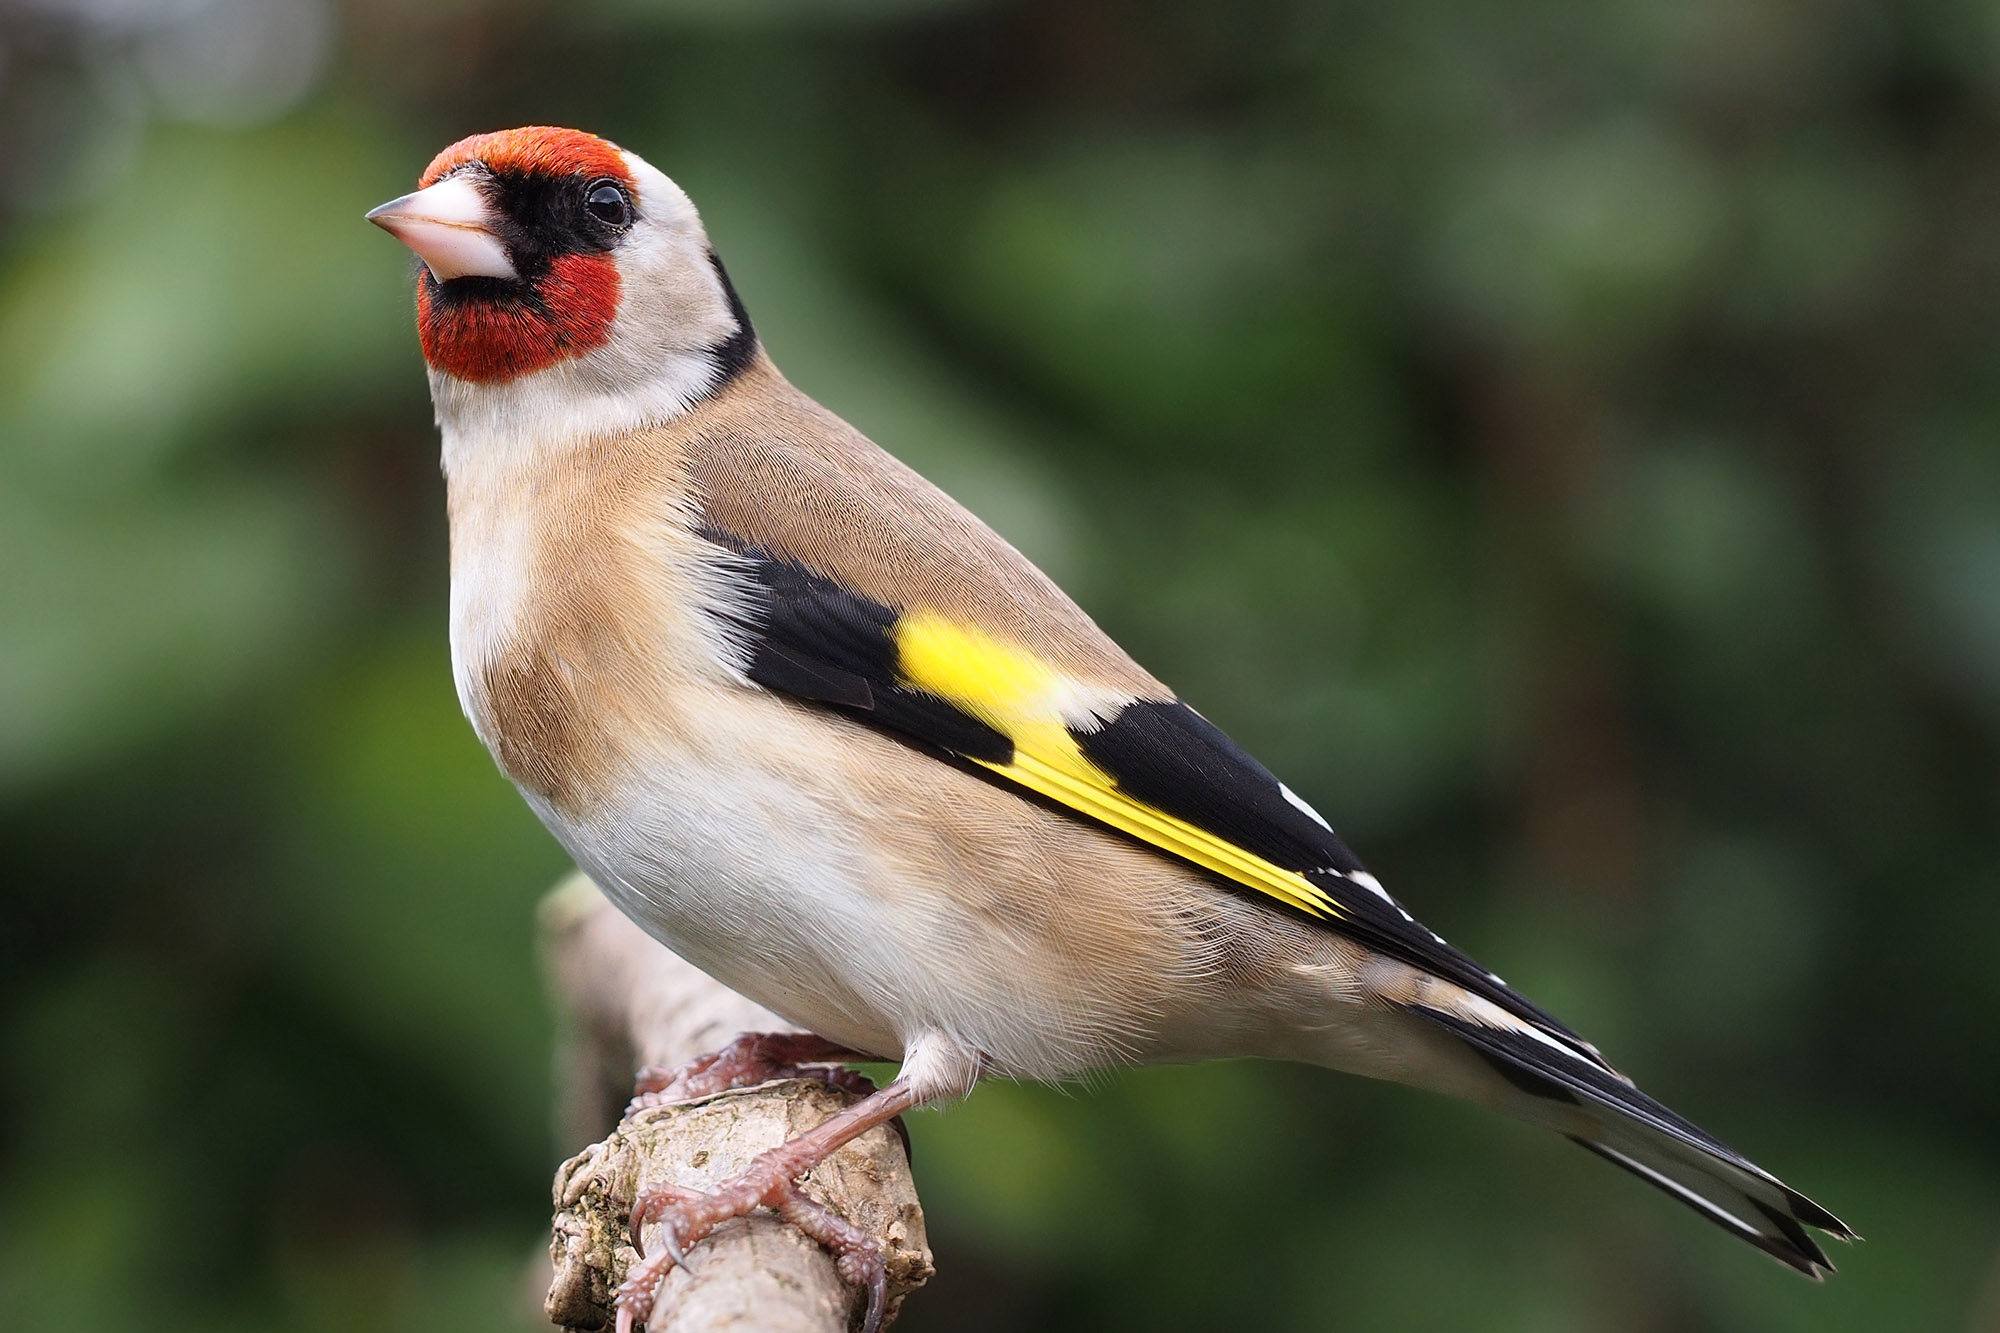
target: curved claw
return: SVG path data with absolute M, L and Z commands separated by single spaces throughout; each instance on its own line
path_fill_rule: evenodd
M 632 1206 L 628 1218 L 628 1240 L 640 1260 L 644 1260 L 646 1253 L 642 1240 L 642 1226 L 663 1216 L 674 1204 L 687 1202 L 702 1197 L 696 1192 L 665 1185 L 655 1185 L 642 1193 Z M 678 1249 L 678 1234 L 669 1223 L 664 1229 L 666 1253 L 677 1263 L 686 1266 L 684 1258 Z
M 680 1244 L 678 1235 L 671 1223 L 664 1223 L 661 1229 L 660 1248 L 673 1264 L 692 1273 L 693 1268 Z M 630 1242 L 638 1259 L 642 1261 L 647 1257 L 641 1239 L 641 1231 L 644 1221 L 635 1211 L 630 1227 Z
M 660 1243 L 662 1251 L 672 1260 L 673 1264 L 691 1273 L 694 1271 L 686 1253 L 682 1249 L 676 1229 L 670 1223 L 663 1225 Z
M 830 1154 L 873 1127 L 895 1118 L 921 1100 L 913 1088 L 899 1080 L 808 1130 L 757 1156 L 745 1170 L 706 1193 L 657 1182 L 644 1188 L 631 1207 L 628 1223 L 635 1251 L 639 1251 L 642 1227 L 649 1221 L 664 1220 L 658 1250 L 629 1269 L 616 1297 L 619 1333 L 629 1333 L 649 1316 L 658 1285 L 674 1266 L 689 1267 L 682 1246 L 700 1242 L 721 1222 L 767 1206 L 834 1255 L 843 1282 L 867 1290 L 862 1333 L 878 1333 L 888 1311 L 887 1253 L 885 1243 L 805 1194 L 795 1182 Z
M 780 1216 L 831 1253 L 843 1284 L 866 1291 L 867 1301 L 861 1328 L 862 1333 L 878 1333 L 886 1313 L 888 1286 L 886 1257 L 881 1243 L 824 1204 L 810 1197 L 794 1183 L 772 1202 Z
M 878 1263 L 873 1265 L 867 1275 L 867 1288 L 868 1296 L 865 1314 L 861 1326 L 860 1333 L 879 1333 L 886 1308 L 888 1289 L 887 1269 L 884 1265 Z

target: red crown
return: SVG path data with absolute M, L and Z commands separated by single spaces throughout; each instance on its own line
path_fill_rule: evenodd
M 609 177 L 632 189 L 633 183 L 624 156 L 616 146 L 596 136 L 578 130 L 544 126 L 531 126 L 470 136 L 447 147 L 435 157 L 421 176 L 420 185 L 428 187 L 456 168 L 472 161 L 481 162 L 494 172 L 565 177 Z

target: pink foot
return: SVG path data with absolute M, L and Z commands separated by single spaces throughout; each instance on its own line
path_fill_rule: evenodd
M 661 1282 L 675 1265 L 687 1267 L 687 1252 L 723 1222 L 767 1206 L 833 1253 L 842 1279 L 868 1293 L 861 1333 L 878 1333 L 885 1312 L 887 1295 L 886 1256 L 880 1242 L 799 1190 L 796 1180 L 867 1129 L 891 1121 L 918 1101 L 910 1086 L 899 1080 L 798 1136 L 756 1157 L 745 1171 L 708 1193 L 662 1184 L 650 1186 L 635 1200 L 630 1217 L 632 1244 L 641 1255 L 614 1296 L 618 1333 L 632 1333 L 652 1312 Z M 660 1248 L 646 1256 L 639 1240 L 643 1226 L 660 1222 Z
M 717 1052 L 697 1057 L 675 1069 L 648 1067 L 637 1074 L 634 1099 L 628 1104 L 625 1114 L 708 1097 L 721 1092 L 780 1079 L 811 1078 L 852 1096 L 865 1097 L 874 1091 L 874 1085 L 861 1074 L 839 1067 L 844 1062 L 869 1059 L 810 1033 L 745 1033 Z
M 617 1333 L 629 1333 L 650 1316 L 661 1283 L 674 1266 L 688 1267 L 686 1252 L 723 1222 L 766 1205 L 832 1254 L 842 1281 L 867 1293 L 867 1305 L 860 1333 L 878 1333 L 886 1305 L 888 1288 L 886 1254 L 880 1242 L 776 1173 L 784 1168 L 760 1159 L 751 1168 L 710 1195 L 663 1184 L 649 1189 L 632 1209 L 632 1231 L 636 1250 L 640 1229 L 649 1222 L 661 1222 L 660 1248 L 632 1267 L 616 1295 Z

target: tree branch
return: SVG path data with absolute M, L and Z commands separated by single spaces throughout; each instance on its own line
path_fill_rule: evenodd
M 658 944 L 609 903 L 586 877 L 577 873 L 550 894 L 540 912 L 543 948 L 566 1028 L 559 1050 L 559 1124 L 565 1143 L 596 1141 L 556 1172 L 552 1254 L 555 1275 L 544 1304 L 551 1322 L 569 1330 L 597 1330 L 612 1324 L 611 1296 L 636 1256 L 624 1233 L 630 1206 L 639 1191 L 655 1181 L 708 1189 L 746 1168 L 754 1157 L 843 1109 L 849 1099 L 813 1080 L 785 1080 L 619 1119 L 638 1067 L 676 1065 L 720 1047 L 743 1031 L 792 1031 L 794 1027 L 714 981 Z M 722 1226 L 689 1253 L 693 1272 L 677 1269 L 667 1279 L 648 1326 L 652 1333 L 701 1333 L 724 1329 L 768 1330 L 772 1333 L 839 1333 L 859 1317 L 865 1298 L 844 1284 L 825 1250 L 774 1215 L 761 1212 Z M 933 1271 L 921 1212 L 903 1143 L 885 1126 L 865 1134 L 804 1178 L 805 1192 L 885 1242 L 890 1280 L 889 1316 Z

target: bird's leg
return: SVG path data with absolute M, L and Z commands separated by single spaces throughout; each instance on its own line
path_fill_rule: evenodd
M 637 1073 L 634 1098 L 625 1110 L 628 1116 L 643 1110 L 704 1098 L 721 1092 L 779 1079 L 810 1078 L 858 1098 L 874 1092 L 874 1085 L 861 1074 L 840 1067 L 840 1063 L 870 1058 L 809 1033 L 744 1033 L 717 1052 L 697 1057 L 676 1068 L 648 1067 Z
M 869 1129 L 888 1122 L 923 1100 L 912 1082 L 901 1078 L 805 1132 L 756 1157 L 745 1171 L 707 1194 L 667 1185 L 649 1186 L 634 1203 L 631 1214 L 633 1245 L 640 1251 L 639 1232 L 647 1223 L 659 1222 L 660 1248 L 634 1265 L 616 1293 L 617 1333 L 630 1333 L 650 1315 L 660 1282 L 676 1263 L 685 1263 L 685 1253 L 721 1223 L 764 1207 L 771 1207 L 834 1253 L 843 1278 L 868 1289 L 868 1306 L 861 1330 L 872 1333 L 879 1328 L 886 1296 L 884 1257 L 877 1241 L 802 1194 L 795 1182 L 831 1154 Z

